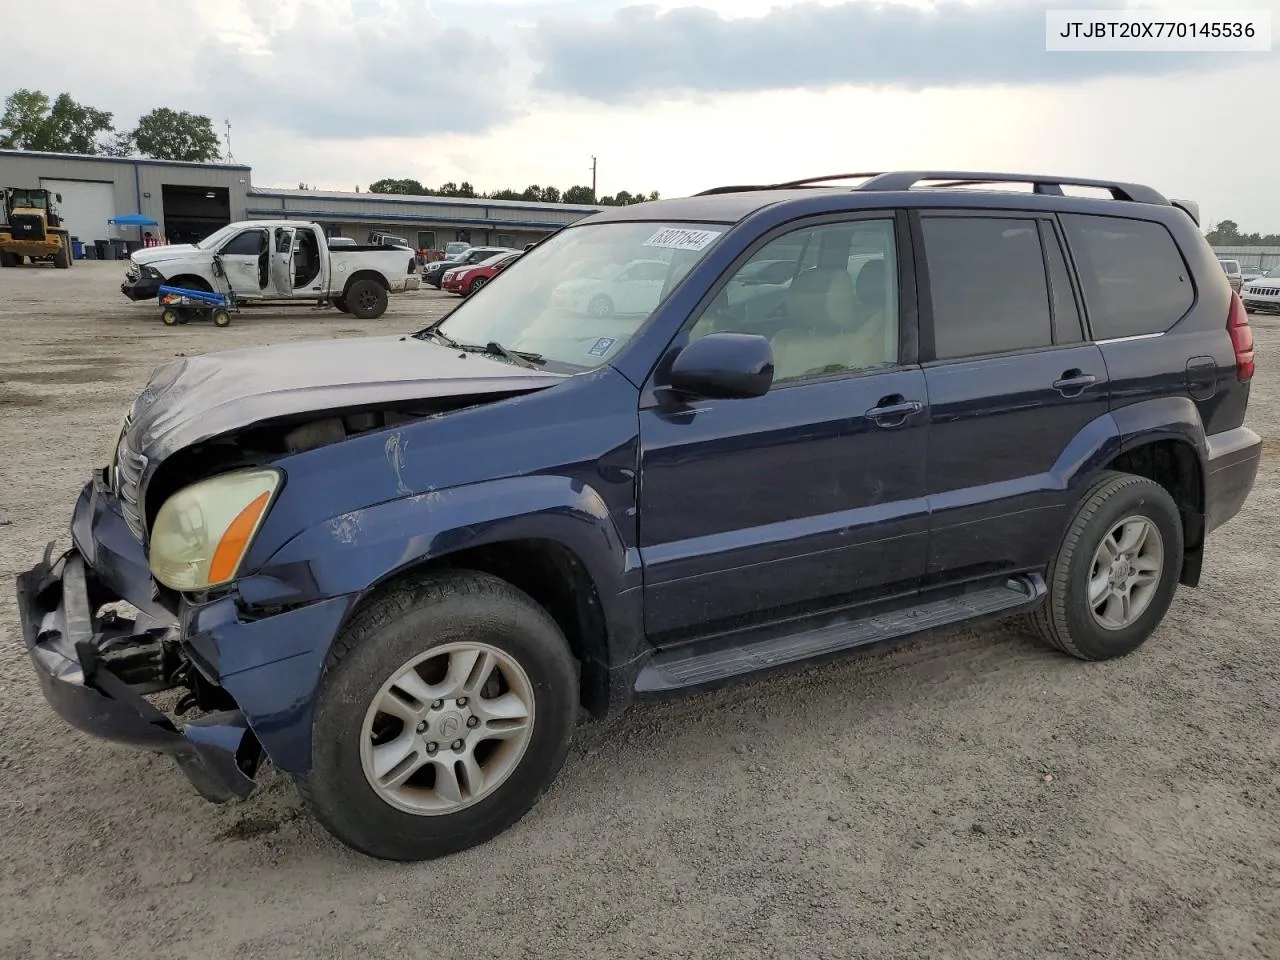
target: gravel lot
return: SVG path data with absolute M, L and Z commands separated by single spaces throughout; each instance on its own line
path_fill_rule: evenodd
M 1180 592 L 1168 621 L 1143 650 L 1120 662 L 1088 665 L 1039 649 L 1015 627 L 956 632 L 877 654 L 673 702 L 642 705 L 619 719 L 583 727 L 556 786 L 523 822 L 487 846 L 429 865 L 388 865 L 348 852 L 304 816 L 290 782 L 269 772 L 264 789 L 244 804 L 217 807 L 200 800 L 168 758 L 122 750 L 68 729 L 43 702 L 20 639 L 11 585 L 0 589 L 0 957 L 362 958 L 703 957 L 1280 958 L 1280 598 L 1280 426 L 1279 321 L 1254 318 L 1260 362 L 1250 415 L 1270 454 L 1245 512 L 1214 538 L 1200 589 Z M 4 583 L 37 560 L 47 539 L 64 535 L 75 495 L 93 466 L 103 463 L 122 411 L 155 365 L 177 354 L 316 337 L 358 336 L 414 330 L 454 301 L 433 291 L 397 296 L 380 322 L 306 308 L 248 312 L 223 331 L 206 324 L 164 329 L 155 306 L 132 306 L 117 293 L 123 265 L 82 262 L 69 272 L 30 268 L 0 272 L 0 565 Z

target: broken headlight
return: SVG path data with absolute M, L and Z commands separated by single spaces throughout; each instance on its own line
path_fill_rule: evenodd
M 149 564 L 152 574 L 161 584 L 178 591 L 201 590 L 230 582 L 237 576 L 240 565 L 263 521 L 281 481 L 281 473 L 273 469 L 254 469 L 231 472 L 183 488 L 166 500 L 157 514 L 150 533 Z

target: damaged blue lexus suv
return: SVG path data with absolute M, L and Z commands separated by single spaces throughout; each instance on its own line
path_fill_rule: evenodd
M 292 344 L 177 359 L 160 367 L 124 417 L 111 461 L 95 471 L 73 507 L 70 550 L 49 549 L 16 584 L 25 645 L 48 703 L 72 726 L 122 744 L 170 754 L 198 792 L 215 803 L 249 796 L 266 762 L 292 776 L 313 814 L 341 841 L 373 857 L 408 860 L 436 858 L 489 840 L 529 812 L 563 765 L 580 710 L 602 717 L 641 697 L 689 691 L 979 619 L 1019 616 L 1049 648 L 1090 661 L 1134 652 L 1160 625 L 1179 586 L 1197 586 L 1211 533 L 1241 511 L 1258 471 L 1261 441 L 1245 424 L 1254 360 L 1249 318 L 1198 228 L 1198 208 L 1141 185 L 1033 175 L 907 171 L 717 188 L 693 197 L 613 208 L 560 229 L 436 323 L 411 335 Z

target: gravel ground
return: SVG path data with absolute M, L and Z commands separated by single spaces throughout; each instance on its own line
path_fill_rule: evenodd
M 957 632 L 786 676 L 671 702 L 642 705 L 616 720 L 582 727 L 555 787 L 523 822 L 488 845 L 429 865 L 391 865 L 363 858 L 338 845 L 305 816 L 289 781 L 273 774 L 247 803 L 217 807 L 198 798 L 169 759 L 114 747 L 68 729 L 44 703 L 22 646 L 11 587 L 0 595 L 0 957 L 377 958 L 685 957 L 1280 958 L 1280 736 L 1277 732 L 1280 618 L 1274 572 L 1280 559 L 1280 377 L 1272 363 L 1280 321 L 1254 318 L 1261 364 L 1250 415 L 1270 454 L 1244 513 L 1214 537 L 1200 589 L 1180 592 L 1169 618 L 1145 648 L 1123 661 L 1088 665 L 1039 649 L 1014 626 Z M 64 534 L 74 497 L 93 466 L 104 462 L 122 411 L 155 365 L 174 355 L 271 342 L 413 330 L 454 301 L 433 291 L 395 297 L 385 318 L 368 322 L 306 308 L 247 313 L 223 331 L 206 324 L 164 329 L 154 307 L 129 305 L 119 294 L 120 264 L 81 263 L 69 272 L 27 268 L 0 273 L 0 573 L 5 583 L 36 560 L 48 539 Z

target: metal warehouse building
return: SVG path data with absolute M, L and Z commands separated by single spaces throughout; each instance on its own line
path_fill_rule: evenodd
M 158 222 L 153 231 L 172 243 L 197 241 L 230 221 L 254 219 L 294 219 L 320 222 L 331 236 L 347 236 L 363 242 L 373 230 L 403 237 L 413 248 L 438 249 L 455 240 L 487 245 L 521 246 L 600 209 L 596 206 L 263 188 L 254 188 L 249 165 L 208 164 L 0 150 L 0 187 L 45 188 L 63 197 L 58 208 L 71 234 L 86 243 L 113 238 L 141 239 L 140 228 L 115 228 L 107 222 L 125 214 L 142 214 Z

